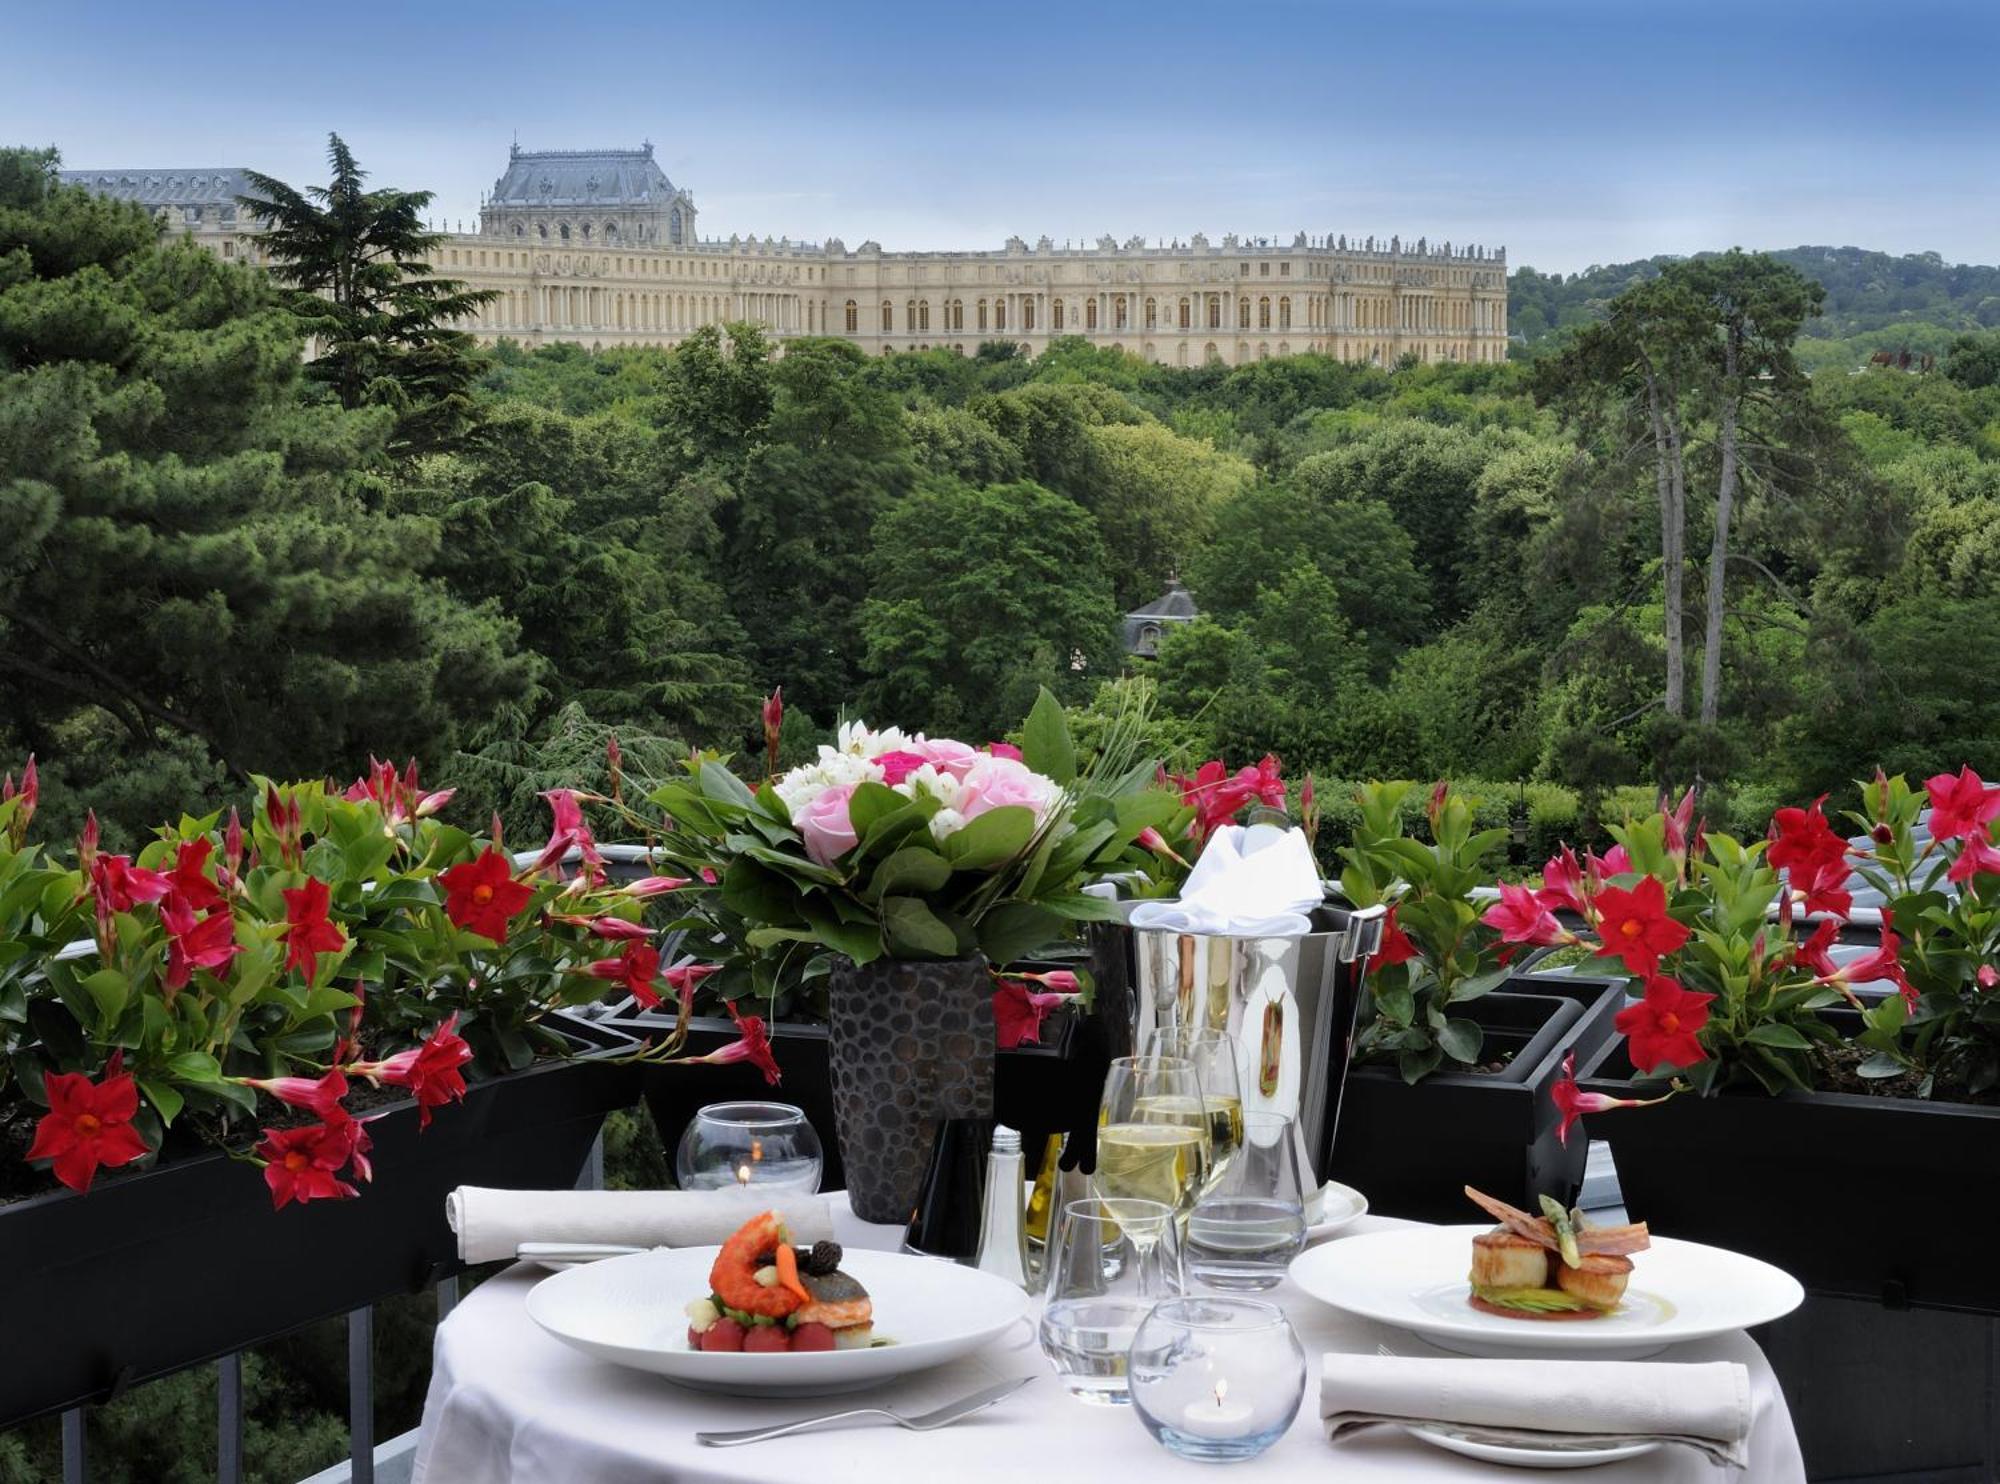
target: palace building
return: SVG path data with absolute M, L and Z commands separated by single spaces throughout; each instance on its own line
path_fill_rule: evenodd
M 871 353 L 933 348 L 970 352 L 986 341 L 1013 341 L 1033 355 L 1061 336 L 1078 336 L 1169 365 L 1234 364 L 1309 351 L 1387 366 L 1407 354 L 1423 361 L 1493 362 L 1505 359 L 1507 337 L 1505 249 L 1299 233 L 1289 242 L 1232 235 L 1149 245 L 1140 237 L 1072 245 L 1012 238 L 993 251 L 889 252 L 878 243 L 697 236 L 695 199 L 666 178 L 648 144 L 635 150 L 511 151 L 505 171 L 482 201 L 478 232 L 448 234 L 433 259 L 438 271 L 499 295 L 467 329 L 484 341 L 511 338 L 526 344 L 671 345 L 704 325 L 751 320 L 777 341 L 821 334 L 847 339 Z M 103 194 L 139 201 L 225 259 L 260 262 L 257 223 L 235 201 L 248 188 L 239 168 L 65 171 L 62 178 Z

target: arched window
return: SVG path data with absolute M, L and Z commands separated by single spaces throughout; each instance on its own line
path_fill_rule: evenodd
M 1007 327 L 1007 300 L 1002 296 L 994 301 L 994 327 L 996 331 L 1004 331 Z
M 1156 300 L 1149 297 L 1144 302 L 1144 325 L 1147 330 L 1157 329 L 1157 307 Z
M 951 329 L 955 331 L 962 331 L 964 327 L 963 305 L 962 300 L 954 299 L 950 303 Z
M 1025 297 L 1022 301 L 1022 327 L 1024 331 L 1032 332 L 1035 328 L 1035 317 L 1036 301 L 1031 297 Z
M 1208 300 L 1207 328 L 1212 329 L 1221 329 L 1222 303 L 1220 295 L 1209 295 Z M 1213 359 L 1214 346 L 1208 346 L 1209 359 Z
M 1085 308 L 1085 328 L 1089 331 L 1095 331 L 1098 327 L 1099 319 L 1097 302 L 1094 298 L 1086 301 Z
M 1238 329 L 1248 329 L 1251 323 L 1251 309 L 1250 300 L 1246 297 L 1241 297 L 1238 304 Z
M 855 301 L 847 300 L 844 307 L 844 318 L 845 332 L 849 334 L 858 333 L 858 307 Z
M 571 232 L 570 225 L 566 222 L 559 224 L 558 234 L 561 241 L 569 241 L 571 237 Z
M 1052 301 L 1051 312 L 1051 332 L 1060 333 L 1065 329 L 1065 305 L 1063 299 L 1057 298 Z
M 988 327 L 988 302 L 983 298 L 977 301 L 977 331 L 984 333 Z
M 547 240 L 548 236 L 548 231 L 546 223 L 537 223 L 537 234 L 540 239 Z
M 513 227 L 513 235 L 518 238 L 525 237 L 525 229 L 523 225 L 517 222 Z
M 1260 297 L 1258 304 L 1258 328 L 1268 330 L 1271 326 L 1271 300 L 1267 297 Z
M 1114 296 L 1113 305 L 1113 313 L 1114 329 L 1121 331 L 1128 327 L 1128 309 L 1126 297 L 1122 295 Z
M 609 243 L 616 243 L 618 239 L 618 230 L 615 222 L 607 222 L 603 229 L 603 237 Z
M 1287 296 L 1279 299 L 1279 329 L 1290 329 L 1292 312 L 1291 299 Z
M 580 230 L 581 239 L 586 242 L 592 239 L 592 228 L 590 224 L 586 222 L 581 225 Z
M 678 245 L 682 239 L 682 231 L 681 214 L 678 207 L 671 210 L 669 220 L 669 242 Z
M 905 324 L 906 332 L 913 332 L 917 329 L 918 313 L 918 306 L 915 300 L 906 301 Z
M 1182 297 L 1178 303 L 1178 327 L 1183 330 L 1191 328 L 1190 303 L 1188 298 Z M 1186 359 L 1183 354 L 1183 365 Z
M 919 316 L 919 330 L 927 332 L 930 328 L 930 317 L 928 300 L 919 302 L 918 308 Z
M 892 331 L 893 325 L 893 308 L 891 302 L 883 299 L 880 304 L 880 326 L 882 333 L 888 333 Z

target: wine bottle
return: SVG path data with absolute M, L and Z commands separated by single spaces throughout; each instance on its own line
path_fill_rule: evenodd
M 903 1245 L 905 1251 L 972 1264 L 978 1256 L 985 1168 L 994 1125 L 988 1118 L 953 1118 L 940 1122 L 929 1163 Z

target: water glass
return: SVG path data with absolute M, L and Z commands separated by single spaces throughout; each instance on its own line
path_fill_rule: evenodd
M 1185 1058 L 1149 1055 L 1115 1059 L 1111 1064 L 1102 1098 L 1093 1189 L 1097 1195 L 1110 1199 L 1159 1201 L 1184 1220 L 1206 1182 L 1211 1146 L 1200 1083 L 1194 1064 Z
M 1189 1271 L 1202 1284 L 1215 1289 L 1251 1291 L 1271 1289 L 1283 1280 L 1290 1263 L 1303 1248 L 1307 1229 L 1304 1187 L 1292 1119 L 1268 1111 L 1244 1114 L 1242 1147 L 1212 1187 L 1203 1193 L 1188 1220 L 1185 1249 Z
M 1268 1302 L 1231 1296 L 1199 1296 L 1161 1302 L 1142 1321 L 1128 1354 L 1130 1402 L 1149 1434 L 1178 1457 L 1207 1462 L 1239 1461 L 1260 1455 L 1288 1430 L 1300 1409 L 1308 1373 L 1303 1349 L 1282 1311 Z
M 1127 1356 L 1137 1328 L 1156 1303 L 1185 1293 L 1182 1255 L 1171 1207 L 1153 1201 L 1088 1198 L 1067 1203 L 1059 1212 L 1046 1259 L 1046 1303 L 1039 1325 L 1039 1342 L 1063 1385 L 1078 1399 L 1098 1405 L 1127 1404 Z
M 675 1154 L 677 1184 L 684 1190 L 741 1190 L 760 1199 L 789 1194 L 810 1195 L 818 1191 L 823 1165 L 823 1146 L 800 1108 L 782 1103 L 751 1101 L 709 1105 L 700 1109 L 683 1133 Z
M 1221 1030 L 1177 1030 L 1164 1032 L 1155 1043 L 1156 1054 L 1187 1060 L 1194 1066 L 1210 1139 L 1210 1156 L 1204 1188 L 1212 1188 L 1226 1172 L 1242 1142 L 1241 1045 L 1237 1038 Z

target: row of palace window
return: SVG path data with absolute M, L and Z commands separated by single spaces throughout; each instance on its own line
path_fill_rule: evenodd
M 1099 304 L 1095 298 L 1084 300 L 1079 316 L 1062 298 L 1050 302 L 1050 329 L 1057 333 L 1076 328 L 1092 332 L 1099 328 Z M 975 323 L 977 331 L 1008 330 L 1009 300 L 976 300 Z M 904 333 L 922 333 L 931 330 L 931 306 L 928 300 L 908 300 L 904 308 Z M 953 298 L 941 305 L 941 330 L 965 330 L 965 301 Z M 1130 329 L 1131 301 L 1124 295 L 1113 295 L 1109 304 L 1110 329 Z M 1206 329 L 1223 329 L 1225 300 L 1213 294 L 1206 299 Z M 1019 300 L 1020 332 L 1036 330 L 1037 299 L 1025 296 Z M 1274 328 L 1273 299 L 1262 296 L 1255 301 L 1255 328 Z M 1198 310 L 1190 299 L 1182 296 L 1177 304 L 1178 328 L 1195 329 Z M 1284 295 L 1275 302 L 1275 328 L 1290 329 L 1293 323 L 1292 299 Z M 1253 328 L 1253 301 L 1245 296 L 1237 300 L 1236 329 Z M 1149 331 L 1159 328 L 1159 300 L 1149 297 L 1143 301 L 1143 327 Z M 880 333 L 895 332 L 894 302 L 883 299 L 878 308 Z M 845 332 L 859 333 L 860 306 L 851 298 L 844 305 Z

